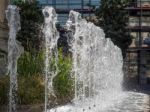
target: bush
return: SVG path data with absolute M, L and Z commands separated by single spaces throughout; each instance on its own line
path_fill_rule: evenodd
M 7 104 L 8 100 L 8 94 L 9 90 L 8 92 L 9 88 L 9 77 L 7 76 L 0 76 L 0 105 L 2 105 Z
M 44 59 L 44 54 L 45 53 L 41 52 L 35 56 L 28 52 L 24 52 L 26 53 L 22 54 L 18 61 L 18 103 L 21 104 L 39 104 L 44 103 L 44 96 L 45 96 L 44 91 L 45 85 L 44 86 L 43 74 L 42 76 L 43 72 L 44 64 L 43 65 Z M 73 98 L 74 94 L 74 88 L 73 83 L 74 85 L 74 80 L 71 76 L 71 72 L 72 60 L 70 55 L 67 55 L 63 56 L 62 51 L 63 50 L 59 50 L 59 54 L 58 59 L 59 57 L 58 64 L 58 70 L 59 68 L 58 75 L 54 78 L 54 82 L 53 84 L 55 93 L 57 98 L 57 102 L 58 104 L 62 104 L 70 102 Z M 2 76 L 4 77 L 0 77 L 0 103 L 1 105 L 6 104 L 8 104 L 8 100 L 9 84 L 9 77 L 7 76 Z
M 38 75 L 34 76 L 30 76 L 30 77 L 19 76 L 18 79 L 18 99 L 17 99 L 19 104 L 34 104 L 43 103 L 44 101 L 44 85 L 42 76 Z M 9 90 L 9 77 L 7 76 L 2 76 L 4 77 L 0 77 L 0 105 L 8 105 L 8 100 L 9 96 L 8 98 Z
M 21 56 L 18 61 L 18 73 L 19 75 L 28 76 L 26 75 L 30 76 L 33 75 L 42 74 L 44 67 L 44 54 L 42 51 L 37 54 L 35 55 L 31 54 L 33 53 L 28 52 L 24 52 Z
M 62 52 L 60 49 L 59 54 L 59 58 L 58 67 L 59 71 L 57 76 L 54 79 L 54 85 L 55 95 L 56 93 L 58 103 L 66 103 L 71 101 L 74 95 L 74 91 L 73 87 L 74 89 L 73 85 L 74 81 L 72 77 L 71 76 L 71 70 L 72 62 L 71 57 L 70 55 L 66 56 L 64 56 L 63 57 Z
M 43 77 L 41 75 L 37 75 L 35 76 L 33 75 L 28 77 L 26 76 L 22 76 L 18 78 L 18 86 L 19 84 L 18 88 L 19 86 L 18 91 L 18 103 L 21 104 L 37 104 L 44 103 L 44 88 Z
M 21 42 L 26 52 L 27 51 L 32 52 L 31 50 L 33 49 L 37 51 L 41 49 L 42 45 L 42 36 L 40 35 L 41 31 L 41 26 L 43 23 L 44 19 L 41 8 L 42 8 L 36 0 L 31 2 L 26 0 L 27 1 L 19 0 L 14 0 L 13 4 L 17 5 L 20 9 L 21 25 L 21 29 L 18 33 L 17 35 L 17 39 Z

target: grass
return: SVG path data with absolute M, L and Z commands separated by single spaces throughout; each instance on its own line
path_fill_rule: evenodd
M 18 104 L 39 104 L 44 102 L 44 91 L 43 87 L 44 89 L 43 78 L 39 75 L 40 76 L 36 75 L 37 76 L 24 77 L 26 76 L 18 76 Z M 7 76 L 3 76 L 1 77 L 0 78 L 0 105 L 6 105 L 8 104 L 8 100 L 9 86 L 9 77 Z
M 9 77 L 7 76 L 0 76 L 0 105 L 3 105 L 8 103 L 8 97 L 9 83 Z
M 19 75 L 28 76 L 42 74 L 44 66 L 44 54 L 42 51 L 36 54 L 36 55 L 29 52 L 24 52 L 24 54 L 22 54 L 18 61 L 18 73 Z
M 34 55 L 28 52 L 24 52 L 26 53 L 22 54 L 18 61 L 18 104 L 28 105 L 33 104 L 39 104 L 44 103 L 44 80 L 43 76 L 44 60 L 44 53 L 42 52 L 40 52 L 36 55 Z M 62 55 L 62 51 L 60 50 L 59 49 L 59 53 L 58 70 L 59 68 L 58 74 L 54 79 L 54 90 L 57 97 L 57 103 L 60 104 L 66 103 L 71 101 L 74 95 L 73 79 L 70 74 L 71 70 L 72 62 L 71 56 L 67 55 L 67 56 Z M 9 77 L 7 76 L 4 76 L 0 77 L 0 105 L 8 104 L 8 100 L 9 84 Z
M 57 76 L 55 77 L 54 81 L 54 85 L 55 93 L 57 97 L 58 100 L 56 100 L 60 103 L 61 103 L 64 102 L 62 103 L 70 102 L 72 99 L 74 95 L 73 82 L 74 82 L 73 79 L 70 74 L 71 74 L 71 69 L 72 63 L 71 56 L 67 55 L 69 56 L 63 56 L 61 51 L 59 51 L 59 58 L 58 67 L 59 71 Z
M 21 104 L 40 104 L 44 102 L 44 88 L 43 77 L 40 75 L 34 75 L 27 77 L 23 76 L 19 77 L 18 80 L 19 85 L 18 88 L 19 86 L 18 91 L 18 103 Z

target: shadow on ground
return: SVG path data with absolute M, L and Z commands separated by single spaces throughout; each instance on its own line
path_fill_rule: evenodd
M 148 84 L 139 84 L 138 77 L 139 76 L 135 75 L 133 76 L 129 76 L 124 78 L 123 88 L 124 87 L 123 89 L 126 91 L 132 91 L 146 94 L 150 95 L 150 81 L 148 78 L 147 80 Z

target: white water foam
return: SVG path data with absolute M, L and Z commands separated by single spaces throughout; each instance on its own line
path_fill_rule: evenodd
M 68 37 L 69 46 L 71 47 L 72 57 L 73 59 L 72 74 L 75 80 L 75 96 L 71 104 L 47 110 L 47 112 L 141 112 L 146 112 L 145 105 L 148 101 L 147 102 L 148 95 L 138 93 L 130 92 L 125 92 L 122 90 L 123 74 L 122 68 L 123 64 L 123 60 L 121 50 L 116 46 L 113 43 L 110 39 L 106 38 L 104 33 L 102 29 L 94 25 L 94 24 L 83 19 L 79 13 L 72 10 L 69 15 L 69 19 L 66 25 L 70 33 Z

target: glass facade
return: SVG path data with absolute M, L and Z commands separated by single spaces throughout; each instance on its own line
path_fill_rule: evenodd
M 150 0 L 137 0 L 137 6 L 140 7 L 140 2 L 141 4 L 141 6 L 144 7 L 150 7 Z
M 94 9 L 99 7 L 100 1 L 101 0 L 37 0 L 39 1 L 41 5 L 45 6 L 50 5 L 48 6 L 53 6 L 56 10 L 58 14 L 58 20 L 61 24 L 65 24 L 66 20 L 68 19 L 68 15 L 70 10 L 76 10 L 82 14 L 84 18 L 85 17 L 91 15 L 93 15 Z
M 88 5 L 95 6 L 99 6 L 100 0 L 37 0 L 43 5 L 51 5 L 59 9 L 64 9 L 65 8 L 70 9 L 74 9 L 87 8 L 90 6 Z
M 132 43 L 127 51 L 126 61 L 125 63 L 127 64 L 128 68 L 129 69 L 125 70 L 129 72 L 126 74 L 129 74 L 137 78 L 140 84 L 144 84 L 148 83 L 148 79 L 150 75 L 150 63 L 149 65 L 150 59 L 150 50 L 149 46 L 150 46 L 149 40 L 150 28 L 150 0 L 132 0 L 132 1 L 128 7 L 126 9 L 128 10 L 129 14 L 129 22 L 128 29 L 130 36 L 131 34 L 132 39 Z

